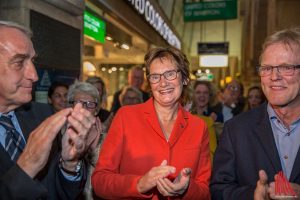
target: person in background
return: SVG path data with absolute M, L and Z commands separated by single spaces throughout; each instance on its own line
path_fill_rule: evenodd
M 103 105 L 103 103 L 102 102 L 99 106 L 98 114 L 97 115 L 102 123 L 102 129 L 103 133 L 107 133 L 114 115 L 113 112 L 111 112 L 105 109 Z M 106 103 L 107 99 L 106 90 L 105 84 L 101 77 L 95 76 L 94 77 L 90 77 L 85 81 L 91 84 L 97 88 L 100 98 L 101 102 L 105 101 Z
M 0 21 L 0 133 L 0 193 L 1 199 L 48 199 L 52 200 L 61 199 L 77 199 L 83 190 L 86 167 L 82 162 L 81 158 L 93 142 L 88 139 L 96 132 L 92 125 L 95 123 L 95 117 L 78 105 L 73 108 L 66 108 L 54 114 L 51 108 L 48 104 L 43 104 L 32 102 L 32 90 L 34 82 L 38 81 L 38 76 L 33 62 L 36 55 L 31 39 L 31 31 L 15 23 L 6 21 Z M 66 124 L 68 124 L 61 141 L 57 141 L 61 128 Z M 58 142 L 61 148 L 59 150 Z
M 247 110 L 250 110 L 257 107 L 263 103 L 264 103 L 266 99 L 265 100 L 265 96 L 262 90 L 259 86 L 254 86 L 250 88 L 249 88 L 247 97 L 247 101 L 248 105 L 247 106 Z
M 49 88 L 48 93 L 48 103 L 52 105 L 54 112 L 57 112 L 66 108 L 67 106 L 67 101 L 68 85 L 64 83 L 60 82 L 54 81 Z
M 132 86 L 137 88 L 142 92 L 143 96 L 143 102 L 147 101 L 149 98 L 149 93 L 146 92 L 141 89 L 143 85 L 144 79 L 144 72 L 141 66 L 135 66 L 131 68 L 130 69 L 128 73 L 128 86 Z M 114 94 L 113 101 L 112 105 L 111 112 L 116 113 L 117 111 L 121 106 L 120 102 L 119 97 L 121 93 L 122 89 L 121 89 Z
M 213 121 L 222 122 L 223 120 L 222 116 L 223 117 L 221 113 L 215 113 L 210 105 L 210 102 L 212 102 L 214 94 L 213 93 L 213 88 L 211 83 L 207 81 L 201 81 L 197 80 L 194 84 L 193 89 L 193 101 L 191 109 L 191 112 L 194 114 L 212 117 Z
M 257 69 L 261 80 L 261 87 L 268 101 L 257 108 L 241 114 L 226 123 L 219 143 L 214 158 L 212 181 L 210 187 L 213 200 L 223 199 L 240 200 L 263 200 L 275 198 L 275 185 L 274 183 L 275 175 L 282 171 L 299 198 L 300 194 L 300 153 L 299 149 L 300 143 L 300 28 L 293 28 L 279 31 L 266 38 L 262 49 L 262 53 L 260 57 L 260 65 Z
M 243 86 L 240 82 L 236 80 L 233 80 L 229 83 L 228 83 L 223 91 L 220 95 L 220 102 L 217 104 L 212 108 L 215 113 L 222 113 L 223 117 L 223 122 L 225 122 L 232 118 L 232 117 L 237 115 L 241 113 L 243 111 L 245 102 L 244 103 L 243 96 Z
M 119 110 L 114 119 L 101 149 L 98 161 L 92 177 L 92 184 L 96 195 L 104 199 L 161 199 L 165 198 L 180 199 L 203 199 L 208 200 L 210 195 L 208 187 L 211 170 L 211 166 L 209 154 L 208 137 L 207 127 L 204 121 L 184 110 L 182 106 L 182 100 L 189 82 L 189 63 L 184 54 L 180 51 L 171 47 L 165 48 L 156 48 L 149 51 L 145 57 L 146 72 L 153 96 L 145 103 L 129 106 L 124 106 Z
M 78 104 L 81 104 L 83 108 L 87 110 L 96 116 L 98 114 L 101 104 L 101 99 L 98 91 L 96 87 L 89 83 L 85 82 L 80 82 L 76 81 L 75 83 L 70 86 L 67 97 L 70 106 L 74 107 Z M 91 174 L 94 169 L 99 152 L 100 146 L 102 139 L 102 135 L 100 134 L 102 131 L 102 126 L 99 118 L 97 116 L 96 121 L 96 129 L 99 131 L 94 135 L 95 139 L 94 140 L 98 142 L 93 146 L 89 149 L 88 153 L 85 157 L 85 161 L 87 162 L 89 168 L 87 174 L 87 182 L 85 186 L 85 190 L 84 195 L 85 199 L 92 199 L 92 190 L 90 180 Z
M 142 92 L 138 89 L 134 87 L 130 86 L 125 86 L 122 90 L 122 91 L 119 97 L 120 99 L 121 106 L 129 105 L 133 105 L 138 104 L 143 102 L 143 99 Z
M 218 115 L 212 111 L 211 106 L 210 108 L 209 103 L 213 97 L 213 89 L 211 83 L 207 81 L 202 81 L 196 80 L 193 87 L 194 89 L 192 101 L 191 113 L 198 116 L 203 119 L 206 123 L 208 127 L 209 135 L 209 143 L 211 159 L 213 159 L 213 156 L 217 145 L 217 141 L 216 134 L 214 127 L 214 121 L 216 121 L 218 117 Z M 219 117 L 221 118 L 222 117 L 219 113 Z
M 85 81 L 91 84 L 96 87 L 99 93 L 100 98 L 101 102 L 99 113 L 97 115 L 100 119 L 103 124 L 109 117 L 111 113 L 107 110 L 106 110 L 104 105 L 107 104 L 102 102 L 107 102 L 107 96 L 106 87 L 104 82 L 101 77 L 95 76 L 91 77 L 90 77 Z

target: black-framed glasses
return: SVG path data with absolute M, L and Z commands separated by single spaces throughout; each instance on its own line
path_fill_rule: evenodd
M 269 76 L 272 72 L 274 68 L 276 68 L 278 73 L 284 76 L 290 76 L 294 75 L 295 69 L 300 68 L 300 65 L 280 65 L 278 66 L 258 66 L 257 69 L 259 76 Z
M 154 84 L 159 82 L 161 80 L 161 76 L 164 76 L 165 79 L 169 81 L 173 80 L 177 78 L 177 73 L 181 71 L 179 70 L 170 70 L 168 71 L 167 71 L 161 74 L 151 74 L 147 76 L 148 79 L 150 83 Z
M 89 101 L 77 100 L 75 101 L 69 101 L 69 104 L 74 106 L 79 103 L 80 103 L 82 104 L 84 108 L 95 109 L 97 107 L 98 103 L 97 102 Z

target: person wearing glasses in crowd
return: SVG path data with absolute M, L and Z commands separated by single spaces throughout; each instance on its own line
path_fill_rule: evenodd
M 122 91 L 119 97 L 120 99 L 121 106 L 130 105 L 138 104 L 143 102 L 143 99 L 142 94 L 140 90 L 134 87 L 130 86 L 125 86 L 122 90 Z
M 67 100 L 68 86 L 67 84 L 61 82 L 55 81 L 54 81 L 49 88 L 48 93 L 48 103 L 52 105 L 54 113 L 55 112 L 57 112 L 61 110 L 66 108 L 68 104 Z
M 63 199 L 77 199 L 82 192 L 86 174 L 86 167 L 81 159 L 90 145 L 89 141 L 91 135 L 95 133 L 93 126 L 95 122 L 95 117 L 78 105 L 73 108 L 67 108 L 53 114 L 51 107 L 47 104 L 36 103 L 32 101 L 32 91 L 34 82 L 38 81 L 38 76 L 33 62 L 36 55 L 31 39 L 32 34 L 31 31 L 24 27 L 15 23 L 7 21 L 0 21 L 0 134 L 0 199 L 48 199 L 52 200 Z M 59 140 L 60 132 L 65 123 L 69 125 L 63 135 L 62 140 Z
M 81 104 L 83 108 L 87 110 L 95 116 L 98 114 L 101 104 L 101 100 L 97 88 L 90 84 L 91 83 L 75 81 L 75 83 L 70 86 L 67 97 L 70 106 L 74 107 L 78 104 Z M 91 174 L 95 166 L 96 161 L 98 157 L 101 139 L 102 139 L 100 135 L 102 132 L 102 127 L 100 119 L 97 116 L 96 121 L 96 129 L 99 131 L 94 136 L 95 143 L 91 147 L 85 157 L 85 160 L 88 165 L 87 182 L 85 187 L 84 192 L 85 199 L 91 199 L 92 195 L 92 192 L 90 180 Z
M 213 112 L 222 114 L 222 117 L 219 117 L 220 121 L 218 122 L 225 122 L 232 118 L 233 117 L 239 114 L 243 111 L 244 105 L 245 103 L 243 99 L 243 86 L 240 82 L 236 80 L 232 80 L 231 82 L 227 84 L 224 90 L 220 93 L 219 100 L 220 102 L 217 104 L 212 108 Z
M 282 170 L 299 198 L 300 194 L 300 153 L 299 149 L 300 143 L 300 28 L 292 28 L 277 32 L 266 38 L 263 46 L 258 69 L 258 73 L 260 77 L 262 89 L 268 101 L 260 106 L 238 116 L 229 121 L 225 125 L 220 142 L 217 148 L 214 159 L 212 180 L 210 184 L 212 199 L 233 199 L 254 200 L 275 199 L 275 191 L 274 176 Z
M 137 88 L 142 92 L 143 96 L 143 102 L 147 101 L 149 98 L 149 93 L 142 90 L 142 88 L 144 81 L 144 71 L 142 67 L 140 66 L 134 66 L 130 68 L 128 72 L 128 86 L 136 87 Z M 110 111 L 115 114 L 121 106 L 120 102 L 119 97 L 122 91 L 122 89 L 121 89 L 114 94 L 113 99 L 112 106 Z
M 203 120 L 184 110 L 183 101 L 189 81 L 189 63 L 185 55 L 180 51 L 171 47 L 165 48 L 155 48 L 149 51 L 145 56 L 146 75 L 151 88 L 152 96 L 146 103 L 121 107 L 114 119 L 101 149 L 98 161 L 92 177 L 92 184 L 96 195 L 104 199 L 161 199 L 165 198 L 180 199 L 209 199 L 209 183 L 211 168 L 208 142 L 209 142 L 207 126 Z

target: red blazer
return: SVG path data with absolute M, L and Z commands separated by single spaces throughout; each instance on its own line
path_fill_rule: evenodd
M 113 199 L 129 199 L 140 198 L 161 199 L 162 197 L 156 188 L 146 194 L 140 194 L 137 190 L 136 186 L 139 179 L 153 167 L 159 166 L 164 159 L 168 160 L 168 165 L 176 167 L 176 172 L 172 178 L 176 177 L 182 168 L 186 167 L 190 167 L 192 171 L 190 183 L 188 190 L 180 199 L 209 199 L 209 181 L 211 173 L 211 167 L 209 151 L 209 140 L 207 127 L 204 121 L 198 117 L 192 115 L 179 106 L 177 118 L 169 140 L 169 142 L 167 142 L 161 129 L 154 106 L 152 98 L 143 104 L 122 107 L 117 113 L 111 125 L 110 129 L 102 147 L 96 167 L 92 176 L 92 184 L 96 194 L 102 198 Z

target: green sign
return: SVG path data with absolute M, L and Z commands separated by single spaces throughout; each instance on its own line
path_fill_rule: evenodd
M 104 43 L 105 42 L 106 26 L 105 22 L 98 18 L 86 11 L 84 13 L 84 34 L 102 43 Z
M 192 3 L 184 3 L 184 20 L 185 22 L 192 21 L 197 21 L 214 20 L 218 20 L 233 19 L 237 18 L 237 0 L 223 0 L 221 1 L 200 2 Z

